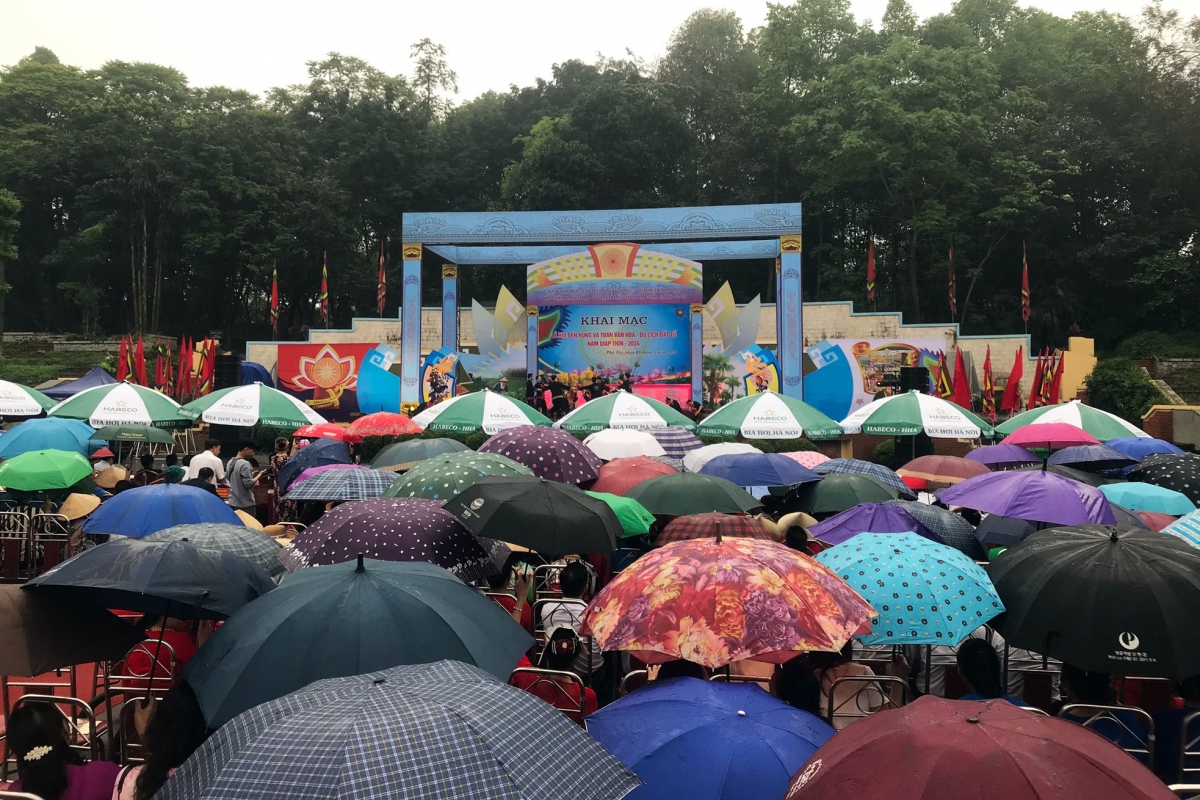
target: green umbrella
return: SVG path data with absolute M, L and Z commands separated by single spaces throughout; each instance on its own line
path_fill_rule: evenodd
M 523 425 L 550 425 L 551 421 L 528 405 L 498 393 L 484 390 L 461 395 L 433 405 L 413 417 L 413 422 L 425 430 L 437 433 L 470 433 L 482 431 L 490 435 L 502 430 Z
M 635 499 L 654 515 L 680 516 L 713 512 L 738 513 L 757 508 L 763 504 L 741 488 L 725 479 L 712 476 L 692 473 L 679 473 L 652 478 L 636 485 L 626 493 L 625 497 Z
M 634 429 L 647 430 L 655 428 L 676 427 L 694 431 L 695 423 L 684 415 L 662 402 L 622 390 L 587 402 L 565 416 L 553 425 L 573 433 L 590 433 L 606 429 Z
M 174 444 L 174 439 L 171 434 L 161 429 L 146 425 L 130 424 L 128 425 L 110 425 L 97 430 L 93 438 L 105 442 L 128 442 Z
M 792 439 L 802 437 L 813 439 L 839 438 L 843 435 L 843 428 L 819 410 L 797 399 L 769 391 L 754 394 L 733 401 L 719 408 L 702 422 L 697 430 L 700 435 L 734 439 L 739 435 L 749 439 Z
M 384 493 L 383 497 L 417 497 L 426 499 L 446 501 L 456 496 L 484 476 L 496 476 L 533 475 L 532 470 L 517 462 L 498 454 L 465 451 L 435 457 L 418 463 Z
M 860 433 L 881 436 L 910 436 L 923 432 L 933 438 L 962 438 L 966 439 L 991 438 L 995 435 L 992 426 L 974 413 L 947 400 L 915 391 L 881 398 L 866 405 L 846 417 L 840 424 L 847 436 Z
M 649 533 L 650 527 L 655 521 L 655 517 L 637 501 L 630 498 L 603 492 L 596 492 L 588 491 L 587 494 L 604 502 L 612 509 L 622 526 L 624 536 L 629 536 Z
M 191 419 L 181 412 L 180 405 L 166 395 L 152 389 L 127 382 L 92 387 L 54 406 L 48 416 L 84 420 L 94 428 L 132 424 L 174 428 L 186 428 L 192 425 Z
M 311 424 L 320 424 L 327 421 L 298 398 L 257 382 L 252 384 L 224 389 L 199 398 L 185 405 L 181 411 L 193 419 L 197 417 L 210 424 L 228 425 L 246 427 L 258 424 L 268 427 L 294 429 Z
M 1110 413 L 1084 404 L 1077 400 L 1028 410 L 1011 418 L 996 428 L 998 433 L 1007 435 L 1026 425 L 1033 424 L 1057 422 L 1066 423 L 1082 429 L 1101 442 L 1116 438 L 1133 437 L 1150 438 L 1149 435 L 1134 425 Z
M 69 488 L 92 474 L 92 467 L 86 458 L 79 453 L 56 450 L 39 450 L 24 453 L 0 463 L 0 485 L 10 490 L 23 491 L 38 491 Z
M 57 401 L 30 387 L 20 384 L 7 381 L 0 381 L 0 417 L 10 417 L 37 416 L 53 407 Z
M 897 499 L 897 492 L 872 477 L 858 474 L 836 473 L 824 475 L 819 482 L 803 484 L 785 499 L 781 513 L 800 511 L 814 515 L 839 513 L 862 503 L 880 503 Z

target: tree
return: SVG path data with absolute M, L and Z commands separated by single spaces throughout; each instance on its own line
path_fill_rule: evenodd
M 5 300 L 11 288 L 5 279 L 6 273 L 5 266 L 7 262 L 15 259 L 17 255 L 16 238 L 19 227 L 20 202 L 14 194 L 7 190 L 0 188 L 0 337 L 5 329 L 4 320 Z M 0 338 L 0 356 L 3 352 L 3 342 Z
M 448 105 L 440 96 L 444 91 L 455 95 L 458 90 L 456 73 L 448 66 L 444 47 L 425 37 L 411 47 L 411 56 L 416 62 L 414 71 L 413 84 L 421 101 L 421 107 L 428 117 L 439 116 L 445 111 Z
M 1142 417 L 1152 405 L 1164 402 L 1164 398 L 1151 381 L 1145 370 L 1128 359 L 1117 358 L 1099 361 L 1085 380 L 1090 404 L 1115 414 L 1137 425 L 1141 424 Z

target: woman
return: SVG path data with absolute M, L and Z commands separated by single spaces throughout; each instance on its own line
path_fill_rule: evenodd
M 272 522 L 299 521 L 299 516 L 298 502 L 284 500 L 278 485 L 278 475 L 280 470 L 289 459 L 289 443 L 287 439 L 281 437 L 274 440 L 274 451 L 270 457 L 266 475 L 268 490 L 273 498 L 272 517 Z
M 187 683 L 179 683 L 169 691 L 160 703 L 151 702 L 145 709 L 139 708 L 135 711 L 134 721 L 145 747 L 146 759 L 144 764 L 125 768 L 119 773 L 111 800 L 150 800 L 174 772 L 205 740 L 208 733 L 207 726 L 194 692 Z
M 850 677 L 876 677 L 870 666 L 853 662 L 853 644 L 848 642 L 840 652 L 811 652 L 806 655 L 808 665 L 820 683 L 821 710 L 829 711 L 831 691 L 833 699 L 830 723 L 838 730 L 843 729 L 857 718 L 864 717 L 886 706 L 890 702 L 897 707 L 903 703 L 903 690 L 893 684 L 890 696 L 884 694 L 878 683 L 865 681 L 845 683 L 835 686 L 840 679 Z M 897 655 L 889 669 L 893 676 L 906 679 L 908 664 L 902 655 Z
M 46 800 L 109 800 L 120 769 L 115 763 L 99 761 L 82 764 L 78 756 L 69 746 L 64 734 L 64 716 L 50 703 L 30 702 L 13 711 L 7 719 L 7 748 L 16 755 L 18 780 L 10 786 L 10 791 L 31 793 Z

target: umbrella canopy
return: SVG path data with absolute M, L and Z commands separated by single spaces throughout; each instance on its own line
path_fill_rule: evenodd
M 184 414 L 179 404 L 163 393 L 127 382 L 93 387 L 60 402 L 48 411 L 49 416 L 86 421 L 93 428 L 131 424 L 170 428 L 186 428 L 192 426 L 191 418 Z
M 295 574 L 278 588 L 245 607 L 219 629 L 188 665 L 185 676 L 196 693 L 209 727 L 219 727 L 247 709 L 298 690 L 316 680 L 352 676 L 408 664 L 419 664 L 450 659 L 474 665 L 505 681 L 534 640 L 502 608 L 442 568 L 422 562 L 400 563 L 360 559 Z
M 305 403 L 293 396 L 258 382 L 220 390 L 196 399 L 184 406 L 182 411 L 192 419 L 198 418 L 210 424 L 228 425 L 246 427 L 256 425 L 288 429 L 295 429 L 306 425 L 325 423 L 325 419 Z
M 413 418 L 413 422 L 424 430 L 439 433 L 473 433 L 481 431 L 490 435 L 509 428 L 527 425 L 551 425 L 549 419 L 524 403 L 486 389 L 457 396 L 429 407 Z
M 582 633 L 594 635 L 601 649 L 631 651 L 648 664 L 683 658 L 712 668 L 745 659 L 782 663 L 808 650 L 837 651 L 855 634 L 867 630 L 874 611 L 855 591 L 823 565 L 778 543 L 751 538 L 705 539 L 672 542 L 645 555 L 626 568 L 596 595 L 584 614 Z
M 1182 516 L 1196 510 L 1196 505 L 1185 495 L 1176 491 L 1151 484 L 1132 482 L 1109 484 L 1098 488 L 1110 502 L 1117 503 L 1136 512 L 1153 512 L 1175 516 Z
M 35 389 L 21 384 L 0 380 L 0 417 L 20 417 L 37 416 L 53 407 L 58 402 Z
M 23 453 L 40 450 L 56 450 L 80 453 L 86 455 L 88 442 L 94 433 L 93 429 L 82 422 L 66 419 L 48 418 L 26 420 L 5 432 L 0 438 L 0 458 L 10 459 Z
M 1182 517 L 1165 528 L 1160 532 L 1174 536 L 1186 542 L 1196 548 L 1200 548 L 1200 511 L 1196 511 Z
M 496 571 L 488 552 L 454 516 L 444 510 L 439 502 L 415 498 L 379 498 L 345 503 L 327 512 L 292 541 L 281 553 L 280 560 L 289 572 L 308 567 L 353 561 L 359 555 L 386 561 L 423 561 L 432 563 L 450 571 L 465 581 L 482 580 Z
M 583 442 L 597 457 L 606 461 L 621 458 L 666 456 L 667 452 L 655 436 L 647 431 L 620 429 L 606 429 L 590 434 Z
M 421 428 L 406 415 L 401 413 L 387 412 L 377 412 L 362 416 L 351 423 L 346 430 L 348 434 L 362 438 L 412 435 L 421 433 Z
M 861 475 L 873 478 L 880 483 L 896 492 L 898 496 L 910 499 L 916 499 L 916 495 L 913 491 L 896 472 L 882 465 L 858 459 L 832 458 L 823 462 L 812 469 L 818 474 L 823 476 L 837 474 L 844 474 Z
M 577 487 L 528 476 L 483 477 L 446 504 L 446 511 L 456 516 L 475 534 L 523 546 L 544 554 L 613 553 L 623 528 L 617 516 L 605 501 L 591 496 Z
M 125 424 L 121 425 L 108 425 L 97 430 L 92 438 L 104 442 L 132 442 L 141 443 L 174 444 L 175 440 L 172 434 L 160 428 L 139 424 Z
M 658 515 L 680 516 L 712 512 L 737 513 L 748 511 L 761 506 L 761 502 L 734 483 L 718 477 L 689 473 L 678 473 L 654 478 L 642 482 L 626 492 L 625 496 L 636 499 L 652 513 Z
M 1103 442 L 1116 438 L 1150 438 L 1148 434 L 1136 426 L 1113 414 L 1084 404 L 1077 400 L 1072 400 L 1060 404 L 1040 407 L 1016 415 L 997 427 L 997 432 L 1006 436 L 1030 425 L 1041 424 L 1064 423 L 1084 430 L 1097 440 Z
M 277 477 L 277 483 L 280 491 L 286 491 L 297 478 L 306 470 L 313 467 L 340 464 L 350 464 L 352 461 L 347 444 L 340 441 L 325 439 L 320 439 L 296 452 L 279 470 Z
M 667 428 L 652 428 L 647 431 L 655 438 L 665 451 L 665 455 L 674 459 L 682 460 L 687 453 L 700 448 L 704 446 L 702 441 L 693 433 L 682 428 L 671 427 Z
M 1107 500 L 1099 490 L 1050 472 L 1039 470 L 1017 470 L 992 473 L 969 479 L 939 492 L 939 499 L 948 505 L 965 507 L 981 511 L 1025 520 L 1055 524 L 1073 524 L 1091 522 L 1110 524 L 1116 522 Z
M 1151 529 L 1149 525 L 1142 519 L 1142 515 L 1125 508 L 1121 505 L 1110 502 L 1110 507 L 1112 508 L 1117 525 L 1138 529 Z
M 112 534 L 139 539 L 157 531 L 179 525 L 208 522 L 241 525 L 240 520 L 229 506 L 212 493 L 199 488 L 174 484 L 157 484 L 125 490 L 106 501 L 84 522 L 83 532 L 90 534 Z
M 898 505 L 946 544 L 961 552 L 973 560 L 980 561 L 987 560 L 987 554 L 979 543 L 972 525 L 961 516 L 944 508 L 915 501 L 893 500 L 889 504 Z
M 780 454 L 748 453 L 720 456 L 710 460 L 701 468 L 699 474 L 709 475 L 726 479 L 740 486 L 794 486 L 821 480 L 821 475 Z
M 1018 544 L 1040 529 L 1039 524 L 1025 520 L 1002 516 L 997 514 L 987 514 L 981 521 L 975 532 L 977 540 L 987 546 L 1012 546 Z
M 292 433 L 293 438 L 304 439 L 318 439 L 325 438 L 354 443 L 361 443 L 361 436 L 349 432 L 347 428 L 333 423 L 325 422 L 326 423 L 309 424 L 302 426 Z
M 932 483 L 953 485 L 973 476 L 990 473 L 988 467 L 978 462 L 959 457 L 938 455 L 927 455 L 915 459 L 907 463 L 896 472 L 902 477 L 916 477 Z
M 419 438 L 387 445 L 378 452 L 371 463 L 372 468 L 396 472 L 406 471 L 420 462 L 436 456 L 471 450 L 464 444 L 454 439 L 444 438 Z
M 586 491 L 587 494 L 606 503 L 617 517 L 622 527 L 624 536 L 648 534 L 656 520 L 654 516 L 635 500 L 606 492 Z
M 656 681 L 587 717 L 587 731 L 647 783 L 629 794 L 626 800 L 742 800 L 746 798 L 783 798 L 791 776 L 835 733 L 832 727 L 815 716 L 798 710 L 754 686 L 684 678 Z
M 1042 459 L 1031 451 L 1018 445 L 1006 443 L 1002 443 L 973 449 L 965 455 L 966 459 L 984 464 L 990 468 L 1003 468 L 1042 463 Z
M 847 435 L 862 433 L 881 436 L 910 436 L 923 432 L 932 438 L 960 438 L 975 439 L 994 436 L 992 426 L 972 412 L 949 401 L 913 390 L 909 392 L 878 399 L 855 411 L 840 423 Z
M 662 402 L 622 390 L 589 401 L 555 422 L 554 426 L 573 433 L 590 433 L 607 429 L 623 429 L 646 430 L 671 426 L 690 431 L 695 429 L 695 423 L 689 418 Z
M 690 451 L 683 457 L 683 468 L 688 472 L 699 472 L 708 461 L 718 456 L 751 453 L 761 453 L 762 451 L 758 448 L 746 443 L 734 442 L 709 445 Z
M 919 644 L 957 645 L 973 631 L 1004 611 L 1005 607 L 986 573 L 972 560 L 958 551 L 911 533 L 878 534 L 864 533 L 818 554 L 817 559 L 843 578 L 878 611 L 872 632 L 859 638 L 866 645 Z
M 1097 487 L 1115 483 L 1123 483 L 1125 479 L 1116 477 L 1111 475 L 1087 471 L 1073 467 L 1056 464 L 1043 464 L 1042 466 L 1030 465 L 1018 469 L 1031 471 L 1036 470 L 1049 472 L 1092 487 Z
M 1128 474 L 1131 480 L 1144 482 L 1183 493 L 1195 503 L 1200 503 L 1200 456 L 1193 454 L 1169 455 L 1148 455 Z
M 658 476 L 675 474 L 677 470 L 666 464 L 646 457 L 617 458 L 602 466 L 599 471 L 599 477 L 592 487 L 593 491 L 623 495 L 635 486 L 642 482 Z
M 502 455 L 526 466 L 537 476 L 550 480 L 566 483 L 577 484 L 595 480 L 602 462 L 591 450 L 571 434 L 555 428 L 524 425 L 504 430 L 494 435 L 479 448 L 478 452 Z
M 77 379 L 64 381 L 44 390 L 44 394 L 56 402 L 66 399 L 87 389 L 104 385 L 115 385 L 117 382 L 113 376 L 102 367 L 98 366 L 90 370 L 83 376 Z
M 869 532 L 878 534 L 910 532 L 939 544 L 945 544 L 942 538 L 927 528 L 904 508 L 893 503 L 862 503 L 819 522 L 808 529 L 809 533 L 818 540 L 833 545 L 840 544 L 860 534 Z
M 356 464 L 349 464 L 335 463 L 333 464 L 325 464 L 318 466 L 305 468 L 291 483 L 289 488 L 297 488 L 300 484 L 309 479 L 330 471 L 345 471 L 343 470 L 355 471 L 368 469 Z
M 303 475 L 293 483 L 285 495 L 285 499 L 292 501 L 314 501 L 337 502 L 378 498 L 398 479 L 394 473 L 359 467 L 350 469 L 329 469 L 307 478 Z
M 1006 437 L 1006 443 L 1032 448 L 1051 449 L 1062 449 L 1076 446 L 1097 444 L 1098 440 L 1089 433 L 1078 427 L 1067 423 L 1055 422 L 1022 427 Z
M 249 560 L 226 552 L 215 553 L 201 550 L 184 541 L 149 542 L 120 538 L 86 550 L 24 584 L 30 590 L 93 602 L 101 606 L 183 619 L 224 619 L 257 597 L 273 589 L 274 585 L 267 573 Z
M 617 800 L 641 783 L 634 774 L 558 710 L 529 693 L 497 680 L 478 668 L 451 660 L 432 664 L 403 666 L 363 675 L 317 681 L 292 694 L 250 709 L 213 734 L 155 795 L 160 800 L 230 800 L 253 797 L 257 800 L 346 800 L 350 798 L 403 798 L 407 800 L 442 800 L 452 798 L 575 800 Z
M 0 585 L 0 676 L 35 676 L 56 669 L 83 663 L 120 659 L 143 638 L 142 632 L 100 607 L 48 595 L 43 592 L 23 591 L 18 584 Z
M 757 518 L 739 514 L 705 513 L 678 517 L 667 524 L 655 539 L 655 543 L 659 546 L 681 541 L 705 538 L 749 538 L 765 540 L 773 540 L 771 534 Z
M 186 541 L 199 550 L 216 553 L 230 553 L 247 559 L 256 564 L 273 577 L 281 576 L 285 571 L 277 559 L 282 548 L 272 537 L 241 524 L 203 523 L 177 525 L 145 536 L 144 541 L 159 542 Z
M 1033 714 L 1006 701 L 964 702 L 926 696 L 899 710 L 877 713 L 855 723 L 853 736 L 833 737 L 794 776 L 786 796 L 790 800 L 845 800 L 850 797 L 889 800 L 1060 800 L 1067 798 L 1104 798 L 1108 800 L 1172 800 L 1176 797 L 1154 774 L 1102 737 L 1070 721 Z
M 1140 461 L 1148 456 L 1157 454 L 1178 455 L 1184 452 L 1174 444 L 1155 438 L 1134 436 L 1132 437 L 1120 437 L 1108 440 L 1107 445 L 1131 457 L 1136 461 Z M 1127 467 L 1122 472 L 1127 475 L 1131 468 Z
M 802 485 L 784 499 L 782 513 L 801 511 L 814 515 L 829 515 L 839 513 L 862 503 L 880 503 L 897 498 L 897 492 L 869 475 L 835 473 L 825 475 L 820 482 Z
M 1065 448 L 1051 454 L 1047 464 L 1070 466 L 1089 471 L 1101 471 L 1118 469 L 1135 464 L 1137 460 L 1105 444 L 1082 445 Z
M 0 463 L 0 486 L 13 490 L 30 492 L 68 488 L 92 474 L 91 464 L 85 457 L 77 452 L 54 450 L 38 450 L 25 452 Z
M 727 438 L 741 437 L 756 439 L 794 439 L 802 437 L 810 439 L 826 439 L 839 438 L 844 434 L 841 426 L 816 408 L 797 399 L 773 392 L 768 391 L 752 394 L 725 404 L 703 420 L 697 429 L 700 435 Z
M 1200 624 L 1200 552 L 1175 537 L 1149 531 L 1094 524 L 1041 530 L 997 557 L 987 569 L 1008 611 L 996 626 L 1009 644 L 1062 660 L 1084 670 L 1183 679 L 1200 673 L 1200 642 L 1194 634 Z
M 384 495 L 390 497 L 415 497 L 446 501 L 456 496 L 482 478 L 489 476 L 532 476 L 533 472 L 527 467 L 501 455 L 467 451 L 429 459 L 410 469 L 401 480 L 392 485 Z
M 815 469 L 816 466 L 830 460 L 830 457 L 816 451 L 810 450 L 806 451 L 793 451 L 781 454 L 810 469 Z
M 1178 516 L 1158 512 L 1140 511 L 1136 515 L 1143 523 L 1147 529 L 1157 532 L 1162 532 L 1168 527 L 1176 522 Z

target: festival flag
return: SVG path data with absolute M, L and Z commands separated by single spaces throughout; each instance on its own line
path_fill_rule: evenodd
M 147 374 L 143 338 L 140 333 L 134 353 L 134 363 L 133 374 L 138 385 L 148 387 L 149 383 Z
M 1043 377 L 1040 392 L 1041 406 L 1051 405 L 1052 389 L 1053 382 L 1056 369 L 1056 352 L 1048 348 L 1047 350 L 1045 371 Z
M 1049 404 L 1054 405 L 1062 402 L 1061 393 L 1065 357 L 1065 353 L 1059 353 L 1051 384 L 1049 395 Z
M 937 382 L 937 396 L 946 399 L 950 399 L 954 393 L 949 367 L 945 352 L 941 351 L 939 354 L 939 358 Z
M 873 237 L 873 229 L 870 234 L 867 258 L 867 300 L 874 302 L 876 298 L 876 291 L 875 287 L 876 273 L 875 257 Z
M 175 373 L 173 367 L 173 359 L 170 347 L 168 346 L 165 351 L 165 384 L 164 391 L 170 397 L 175 397 Z
M 322 274 L 319 298 L 319 310 L 321 318 L 325 326 L 329 327 L 329 307 L 328 284 L 328 273 L 327 268 L 328 264 L 327 251 L 324 251 L 323 256 Z
M 1023 268 L 1022 273 L 1021 299 L 1021 312 L 1022 320 L 1026 322 L 1030 319 L 1031 313 L 1031 300 L 1028 271 L 1027 255 L 1025 243 L 1023 240 L 1022 245 L 1023 254 L 1022 259 Z
M 1045 367 L 1044 352 L 1039 352 L 1036 363 L 1034 376 L 1031 389 L 1028 408 L 1032 409 L 1042 406 L 1042 383 L 1044 379 L 1045 371 Z
M 953 392 L 951 401 L 966 409 L 972 409 L 972 400 L 970 388 L 967 376 L 967 371 L 962 350 L 958 347 L 956 355 L 955 373 L 953 380 Z
M 166 381 L 163 362 L 163 356 L 162 352 L 157 352 L 156 357 L 154 384 L 153 388 L 157 391 L 161 392 L 165 389 Z
M 127 337 L 123 335 L 121 339 L 116 367 L 116 377 L 118 381 L 125 381 L 129 376 L 129 359 Z
M 200 374 L 200 381 L 197 391 L 197 396 L 204 396 L 210 394 L 214 387 L 216 344 L 216 340 L 206 338 L 202 342 Z
M 983 369 L 982 400 L 982 413 L 986 417 L 994 424 L 996 420 L 996 409 L 994 391 L 994 386 L 990 353 L 990 345 L 986 353 Z
M 277 266 L 273 261 L 270 307 L 270 314 L 273 337 L 277 336 L 279 315 L 279 291 L 277 273 Z
M 190 400 L 192 392 L 192 371 L 193 365 L 194 343 L 190 337 L 185 337 L 181 346 L 179 365 L 179 378 L 177 387 L 180 401 Z
M 953 258 L 953 247 L 951 246 L 949 252 L 948 283 L 948 295 L 950 308 L 952 315 L 952 320 L 956 320 L 957 316 L 957 292 L 955 272 Z
M 386 304 L 387 280 L 385 266 L 385 252 L 383 240 L 381 238 L 380 245 L 377 284 L 377 315 L 383 316 Z
M 1024 358 L 1023 347 L 1019 347 L 1012 368 L 1009 373 L 999 409 L 1002 412 L 1011 414 L 1018 410 L 1020 405 L 1020 382 L 1023 377 L 1023 370 Z

